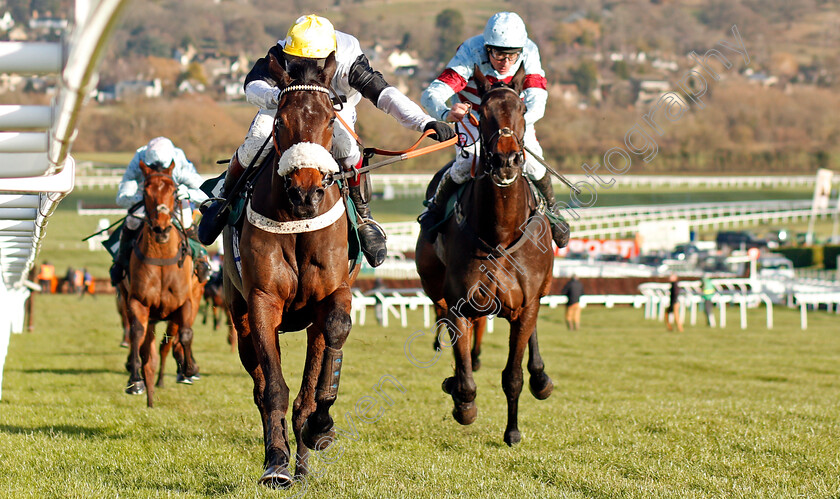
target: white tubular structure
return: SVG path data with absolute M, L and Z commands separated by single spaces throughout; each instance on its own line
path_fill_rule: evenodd
M 48 221 L 59 203 L 74 188 L 75 162 L 69 154 L 76 135 L 80 111 L 97 80 L 97 69 L 108 40 L 129 0 L 76 0 L 76 21 L 66 43 L 16 42 L 0 42 L 0 73 L 47 74 L 60 74 L 61 87 L 56 107 L 5 105 L 0 106 L 0 384 L 10 332 L 21 332 L 23 327 L 24 305 L 30 291 L 24 284 L 38 254 Z

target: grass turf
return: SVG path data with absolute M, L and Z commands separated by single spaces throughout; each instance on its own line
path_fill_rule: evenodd
M 418 312 L 410 317 L 411 329 L 383 328 L 376 325 L 355 326 L 346 346 L 340 397 L 332 413 L 340 427 L 349 428 L 345 417 L 385 374 L 392 375 L 406 391 L 383 385 L 393 402 L 375 423 L 364 423 L 354 414 L 356 441 L 342 436 L 332 457 L 314 458 L 314 466 L 324 474 L 288 491 L 273 491 L 257 486 L 263 456 L 261 429 L 249 379 L 219 333 L 197 324 L 195 346 L 203 377 L 193 386 L 175 385 L 173 359 L 168 362 L 167 386 L 157 391 L 155 409 L 146 409 L 145 398 L 123 395 L 125 350 L 118 347 L 120 331 L 112 297 L 36 296 L 36 331 L 12 337 L 0 405 L 0 497 L 471 497 L 836 497 L 840 490 L 840 463 L 836 443 L 840 436 L 837 316 L 812 312 L 807 332 L 798 330 L 798 312 L 776 309 L 774 330 L 764 329 L 764 310 L 750 310 L 751 330 L 741 331 L 734 320 L 726 330 L 687 326 L 685 334 L 667 333 L 662 323 L 643 320 L 641 310 L 585 308 L 582 331 L 568 332 L 562 325 L 562 309 L 542 311 L 539 325 L 542 354 L 557 388 L 547 401 L 536 401 L 524 388 L 520 403 L 521 445 L 509 449 L 502 442 L 506 413 L 499 377 L 507 354 L 507 328 L 501 320 L 485 340 L 482 370 L 476 373 L 479 415 L 474 425 L 462 427 L 451 418 L 451 399 L 440 390 L 440 381 L 451 373 L 452 357 L 448 351 L 429 369 L 414 368 L 403 355 L 404 342 L 422 323 Z M 300 382 L 305 337 L 299 332 L 280 336 L 286 379 L 294 397 Z M 423 353 L 429 338 L 421 338 L 417 352 Z

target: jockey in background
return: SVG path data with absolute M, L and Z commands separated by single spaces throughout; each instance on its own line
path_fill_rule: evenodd
M 419 218 L 425 234 L 433 240 L 436 234 L 434 227 L 443 220 L 447 199 L 471 177 L 471 169 L 479 150 L 478 131 L 466 117 L 471 111 L 478 119 L 477 108 L 481 105 L 473 76 L 476 65 L 490 82 L 510 82 L 520 66 L 524 66 L 525 76 L 522 98 L 526 106 L 524 145 L 536 154 L 543 155 L 535 134 L 534 124 L 543 117 L 547 99 L 546 80 L 537 46 L 529 39 L 523 20 L 514 12 L 500 12 L 493 15 L 486 24 L 483 33 L 468 39 L 461 44 L 443 72 L 426 88 L 420 102 L 433 117 L 452 122 L 463 120 L 458 125 L 466 136 L 466 145 L 458 148 L 453 166 L 445 172 L 427 209 Z M 541 163 L 526 153 L 525 172 L 531 179 L 554 211 L 555 199 L 550 177 Z M 558 247 L 564 247 L 568 240 L 568 225 L 552 224 L 552 236 Z M 451 98 L 455 101 L 450 107 L 447 103 Z
M 244 84 L 247 101 L 260 107 L 253 121 L 244 142 L 232 157 L 226 175 L 222 196 L 231 196 L 231 190 L 246 169 L 253 161 L 259 149 L 271 134 L 280 91 L 269 75 L 268 68 L 271 54 L 284 68 L 297 59 L 314 59 L 322 66 L 329 55 L 334 52 L 337 65 L 337 70 L 331 82 L 331 94 L 344 102 L 336 112 L 352 130 L 356 121 L 356 106 L 364 96 L 379 109 L 394 117 L 402 126 L 418 131 L 433 130 L 437 141 L 445 141 L 455 136 L 453 130 L 445 123 L 434 119 L 396 88 L 388 84 L 380 73 L 372 69 L 356 38 L 348 34 L 335 30 L 329 20 L 315 15 L 308 15 L 299 18 L 289 30 L 286 37 L 270 48 L 267 55 L 257 61 L 247 76 Z M 387 252 L 384 232 L 372 218 L 368 204 L 370 191 L 366 173 L 348 180 L 350 196 L 362 221 L 359 228 L 362 250 L 371 266 L 378 266 L 383 262 Z M 356 138 L 337 120 L 333 130 L 332 155 L 344 171 L 362 167 L 363 159 Z M 216 217 L 221 204 L 217 201 L 206 209 L 199 227 L 199 237 L 205 243 L 213 241 L 221 232 L 226 221 Z M 266 147 L 259 160 L 268 155 L 272 147 Z
M 119 185 L 116 201 L 118 205 L 129 209 L 120 237 L 119 250 L 110 271 L 111 282 L 115 286 L 122 280 L 128 267 L 133 242 L 141 227 L 146 214 L 143 199 L 144 176 L 140 168 L 141 161 L 151 168 L 157 170 L 164 170 L 174 163 L 172 177 L 177 187 L 176 196 L 176 214 L 173 218 L 183 222 L 184 228 L 190 238 L 195 238 L 194 229 L 190 230 L 193 220 L 190 202 L 200 203 L 208 198 L 199 188 L 204 181 L 180 148 L 176 148 L 168 138 L 157 137 L 138 149 L 129 164 Z M 209 266 L 206 256 L 195 258 L 195 269 L 200 281 L 205 283 L 209 275 Z

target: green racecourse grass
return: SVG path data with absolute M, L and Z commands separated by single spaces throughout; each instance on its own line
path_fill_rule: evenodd
M 582 331 L 568 332 L 562 325 L 562 309 L 542 309 L 539 325 L 542 354 L 557 388 L 547 401 L 536 401 L 525 388 L 520 401 L 521 444 L 511 449 L 502 443 L 506 410 L 499 378 L 507 353 L 507 326 L 501 320 L 485 339 L 482 370 L 476 373 L 478 418 L 472 426 L 460 426 L 451 418 L 451 399 L 440 390 L 441 380 L 452 373 L 450 351 L 428 370 L 412 366 L 403 355 L 403 343 L 422 322 L 419 311 L 410 316 L 411 328 L 382 328 L 376 325 L 355 326 L 346 346 L 340 397 L 332 412 L 341 427 L 348 428 L 344 415 L 387 373 L 397 378 L 405 392 L 383 385 L 393 402 L 376 422 L 367 424 L 354 417 L 358 437 L 337 439 L 342 453 L 329 465 L 313 457 L 323 476 L 309 480 L 304 497 L 370 498 L 719 497 L 837 497 L 840 492 L 840 412 L 837 316 L 811 312 L 808 331 L 799 331 L 798 312 L 777 308 L 774 330 L 764 329 L 764 310 L 749 311 L 750 330 L 741 331 L 734 320 L 726 330 L 687 326 L 685 334 L 668 333 L 661 322 L 644 321 L 641 310 L 585 308 Z M 166 386 L 156 392 L 156 408 L 147 410 L 144 397 L 124 395 L 126 350 L 117 347 L 120 331 L 112 297 L 37 296 L 35 332 L 12 336 L 0 404 L 0 497 L 77 498 L 108 497 L 292 497 L 303 488 L 275 492 L 256 485 L 263 457 L 259 415 L 252 401 L 252 382 L 226 345 L 223 334 L 197 324 L 195 348 L 203 376 L 194 386 L 175 385 L 173 359 L 168 360 Z M 286 379 L 294 397 L 300 382 L 305 336 L 292 332 L 280 337 Z M 431 353 L 427 336 L 419 341 L 418 354 Z

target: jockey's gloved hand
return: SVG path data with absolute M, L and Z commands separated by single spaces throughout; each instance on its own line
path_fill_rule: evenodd
M 435 132 L 435 136 L 430 136 L 440 142 L 443 142 L 452 138 L 455 137 L 455 133 L 453 129 L 446 123 L 441 121 L 431 121 L 425 125 L 424 130 L 425 131 L 431 130 Z
M 186 185 L 182 184 L 177 186 L 176 197 L 179 200 L 189 199 L 190 198 L 189 189 Z

